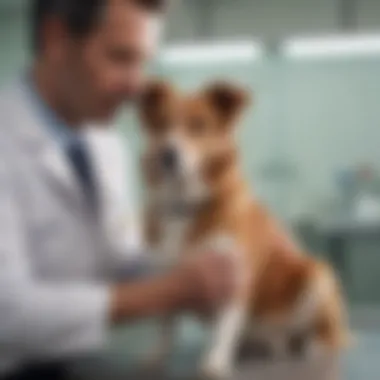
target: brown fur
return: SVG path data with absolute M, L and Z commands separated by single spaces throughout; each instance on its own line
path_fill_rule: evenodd
M 348 331 L 341 291 L 336 276 L 328 265 L 308 255 L 304 254 L 272 216 L 252 195 L 240 172 L 237 150 L 232 136 L 232 132 L 240 112 L 246 104 L 248 98 L 243 90 L 224 83 L 214 85 L 194 96 L 182 98 L 166 84 L 161 84 L 150 87 L 155 96 L 147 92 L 143 98 L 142 117 L 152 144 L 151 152 L 162 134 L 166 134 L 166 128 L 174 128 L 179 124 L 183 129 L 180 133 L 188 134 L 189 143 L 204 154 L 203 161 L 203 176 L 211 191 L 211 195 L 204 203 L 194 218 L 183 245 L 184 252 L 191 252 L 198 244 L 219 231 L 232 236 L 246 254 L 245 263 L 250 276 L 241 294 L 245 298 L 251 319 L 265 319 L 285 315 L 293 310 L 303 293 L 319 281 L 325 279 L 329 285 L 328 291 L 324 294 L 315 316 L 312 330 L 331 349 L 340 349 L 345 345 Z M 149 226 L 148 238 L 153 239 L 158 237 L 160 220 L 155 213 L 151 212 L 147 222 Z M 198 123 L 204 125 L 205 130 L 203 139 L 196 139 L 188 129 Z M 146 167 L 144 173 L 150 177 L 154 169 Z M 158 183 L 149 181 L 149 186 L 154 187 Z

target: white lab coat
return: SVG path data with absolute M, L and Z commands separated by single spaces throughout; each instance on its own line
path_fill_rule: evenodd
M 13 369 L 31 360 L 61 357 L 99 348 L 104 344 L 107 335 L 110 294 L 109 286 L 113 270 L 124 264 L 130 254 L 137 252 L 139 244 L 139 234 L 134 221 L 133 206 L 126 187 L 128 174 L 127 161 L 118 139 L 111 130 L 90 133 L 88 137 L 98 172 L 98 186 L 100 193 L 100 209 L 98 218 L 94 218 L 87 208 L 85 199 L 64 154 L 49 134 L 24 91 L 20 80 L 0 93 L 0 325 L 0 374 Z

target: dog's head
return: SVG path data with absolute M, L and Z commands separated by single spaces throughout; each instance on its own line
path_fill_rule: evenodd
M 235 164 L 236 145 L 234 135 L 235 128 L 244 108 L 248 104 L 249 96 L 245 90 L 232 84 L 224 82 L 214 83 L 193 94 L 183 94 L 166 82 L 154 81 L 147 85 L 146 89 L 141 98 L 140 109 L 141 120 L 146 137 L 147 146 L 144 157 L 145 167 L 145 173 L 152 184 L 171 184 L 177 186 L 179 192 L 182 187 L 187 188 L 190 184 L 201 183 L 207 188 L 207 184 L 222 173 L 229 166 Z

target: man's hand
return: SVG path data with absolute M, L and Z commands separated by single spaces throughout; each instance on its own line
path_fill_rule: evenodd
M 215 253 L 196 255 L 183 262 L 177 269 L 163 277 L 140 282 L 117 285 L 112 292 L 111 317 L 114 322 L 121 322 L 127 319 L 141 318 L 158 315 L 175 313 L 183 311 L 192 311 L 202 314 L 211 313 L 221 306 L 224 302 L 228 301 L 237 288 L 238 280 L 233 258 L 226 255 Z
M 226 255 L 215 253 L 210 253 L 195 256 L 184 263 L 178 271 L 182 285 L 184 289 L 184 294 L 188 294 L 185 307 L 197 312 L 206 314 L 211 313 L 220 307 L 224 303 L 229 300 L 236 290 L 238 279 L 237 280 L 236 266 L 232 257 Z

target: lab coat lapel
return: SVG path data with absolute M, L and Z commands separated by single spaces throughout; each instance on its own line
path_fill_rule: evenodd
M 44 121 L 34 109 L 32 104 L 23 90 L 22 85 L 20 85 L 13 101 L 14 113 L 18 118 L 17 123 L 19 136 L 22 140 L 26 148 L 33 149 L 36 159 L 36 163 L 40 166 L 44 176 L 51 186 L 54 186 L 59 193 L 67 200 L 68 204 L 76 209 L 80 206 L 83 207 L 84 203 L 84 195 L 73 169 L 63 149 L 54 140 L 48 133 L 49 126 L 44 125 Z
M 45 171 L 47 180 L 54 186 L 61 190 L 66 195 L 68 199 L 83 204 L 83 192 L 73 171 L 67 158 L 61 148 L 55 144 L 47 144 L 41 153 L 39 159 L 42 169 Z

